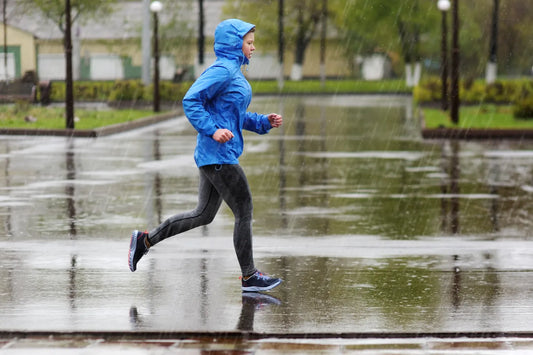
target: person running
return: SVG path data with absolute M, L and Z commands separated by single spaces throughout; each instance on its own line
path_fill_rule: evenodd
M 201 74 L 188 91 L 183 100 L 184 113 L 192 125 L 198 132 L 194 158 L 199 170 L 199 193 L 198 204 L 194 210 L 172 216 L 150 232 L 132 231 L 128 261 L 129 267 L 132 272 L 136 270 L 138 261 L 156 244 L 166 239 L 194 228 L 208 224 L 213 220 L 223 200 L 227 203 L 235 217 L 233 240 L 235 250 L 242 273 L 242 290 L 252 292 L 269 290 L 279 285 L 283 280 L 267 276 L 257 270 L 254 264 L 252 245 L 252 196 L 246 176 L 238 160 L 243 151 L 243 129 L 262 134 L 268 133 L 271 128 L 282 126 L 283 119 L 281 115 L 273 113 L 267 115 L 247 112 L 252 96 L 251 86 L 240 70 L 242 66 L 248 64 L 254 50 L 255 25 L 236 19 L 229 19 L 220 23 L 215 30 L 214 50 L 216 55 L 216 61 Z

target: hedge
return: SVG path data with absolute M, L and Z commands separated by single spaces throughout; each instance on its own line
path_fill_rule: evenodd
M 132 101 L 149 102 L 153 100 L 153 85 L 144 86 L 139 80 L 122 80 L 118 81 L 107 81 L 103 82 L 93 81 L 82 81 L 73 83 L 73 93 L 76 101 L 106 101 L 110 103 L 117 103 L 123 101 Z M 162 101 L 172 102 L 181 101 L 189 87 L 191 83 L 186 82 L 180 83 L 176 83 L 165 81 L 160 82 L 160 97 Z M 66 84 L 61 81 L 53 81 L 51 87 L 51 101 L 59 102 L 65 100 Z
M 487 84 L 483 81 L 464 81 L 459 84 L 459 94 L 461 103 L 468 105 L 476 105 L 489 103 L 498 104 L 510 104 L 514 105 L 514 115 L 518 118 L 533 118 L 533 80 L 522 79 L 520 80 L 502 80 L 491 84 Z M 439 78 L 432 77 L 424 80 L 413 90 L 413 96 L 415 101 L 420 104 L 429 103 L 440 102 L 442 95 L 442 84 Z

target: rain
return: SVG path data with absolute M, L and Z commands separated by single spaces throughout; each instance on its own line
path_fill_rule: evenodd
M 40 138 L 30 140 L 11 137 L 2 141 L 2 223 L 6 233 L 0 242 L 3 303 L 0 321 L 4 330 L 59 331 L 200 331 L 213 332 L 234 331 L 246 324 L 247 330 L 264 333 L 423 332 L 429 327 L 442 332 L 528 331 L 531 327 L 529 274 L 532 267 L 531 220 L 531 162 L 533 147 L 530 142 L 449 142 L 420 140 L 408 99 L 392 98 L 393 104 L 373 97 L 297 97 L 281 98 L 287 126 L 265 139 L 249 135 L 241 164 L 246 168 L 254 196 L 254 250 L 258 265 L 285 280 L 280 288 L 254 301 L 241 294 L 231 238 L 233 225 L 231 212 L 225 207 L 212 224 L 165 241 L 163 246 L 150 251 L 133 275 L 125 266 L 129 229 L 154 226 L 175 212 L 196 206 L 197 173 L 192 157 L 195 137 L 184 116 L 150 127 L 96 139 Z M 257 98 L 252 106 L 259 111 L 281 102 L 278 97 Z M 252 313 L 253 321 L 242 319 L 250 301 L 264 305 Z
M 120 345 L 132 351 L 158 346 L 172 350 L 268 352 L 314 352 L 335 353 L 374 349 L 404 353 L 431 353 L 456 347 L 488 353 L 533 349 L 532 319 L 533 221 L 533 140 L 523 139 L 423 139 L 419 112 L 410 94 L 381 93 L 377 94 L 275 94 L 254 96 L 249 111 L 282 113 L 285 125 L 262 137 L 246 131 L 244 153 L 239 162 L 247 174 L 253 197 L 254 258 L 259 269 L 283 279 L 282 285 L 267 293 L 241 293 L 239 267 L 232 242 L 234 215 L 224 203 L 214 222 L 163 241 L 141 259 L 134 274 L 128 269 L 126 256 L 132 229 L 152 229 L 174 214 L 195 208 L 198 195 L 198 171 L 193 158 L 197 134 L 180 110 L 170 120 L 97 138 L 4 135 L 0 140 L 0 281 L 0 353 L 31 348 L 31 338 L 40 347 L 98 349 L 105 353 L 120 353 Z M 40 334 L 50 334 L 52 346 L 39 339 Z

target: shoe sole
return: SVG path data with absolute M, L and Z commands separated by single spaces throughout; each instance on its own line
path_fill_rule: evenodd
M 137 241 L 137 237 L 138 231 L 136 230 L 134 231 L 133 231 L 131 236 L 130 247 L 128 257 L 128 264 L 130 269 L 133 273 L 136 269 L 136 268 L 133 264 L 133 260 L 136 250 Z
M 265 291 L 270 290 L 281 284 L 282 280 L 280 279 L 279 281 L 271 285 L 264 287 L 253 286 L 247 287 L 242 286 L 242 291 L 245 292 L 252 292 Z

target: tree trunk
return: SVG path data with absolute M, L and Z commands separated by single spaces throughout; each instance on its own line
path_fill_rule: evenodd
M 497 78 L 497 64 L 498 63 L 489 61 L 487 64 L 486 69 L 486 82 L 487 84 L 491 84 L 495 82 Z
M 302 64 L 296 63 L 297 62 L 293 63 L 290 76 L 290 79 L 294 81 L 301 81 L 303 77 L 302 68 Z
M 292 67 L 291 74 L 291 80 L 298 81 L 302 80 L 303 75 L 302 72 L 303 63 L 305 58 L 305 53 L 306 45 L 303 39 L 303 38 L 297 40 L 295 52 L 295 60 Z
M 291 80 L 299 81 L 303 78 L 302 69 L 305 57 L 305 52 L 308 45 L 313 37 L 318 24 L 321 18 L 321 8 L 308 10 L 304 8 L 304 4 L 300 4 L 297 10 L 298 14 L 297 13 L 298 30 L 296 35 L 295 52 L 295 58 L 291 73 Z M 306 11 L 310 11 L 310 18 L 305 20 L 304 16 Z
M 495 82 L 497 78 L 497 59 L 498 37 L 498 20 L 499 4 L 499 0 L 494 0 L 492 19 L 491 34 L 490 41 L 489 60 L 487 64 L 486 71 L 486 81 L 488 85 Z
M 410 63 L 405 63 L 405 74 L 406 86 L 409 87 L 413 87 L 413 71 L 412 64 Z
M 297 19 L 298 23 L 298 30 L 296 38 L 295 49 L 295 57 L 291 72 L 290 79 L 294 81 L 298 81 L 302 80 L 302 68 L 305 56 L 306 43 L 305 42 L 305 35 L 306 29 L 304 21 L 304 9 L 300 7 L 297 11 L 298 11 L 298 15 Z
M 413 63 L 411 62 L 405 64 L 405 68 L 406 86 L 408 87 L 412 87 L 417 86 L 419 82 L 421 77 L 421 73 L 422 67 L 421 62 L 418 61 Z

